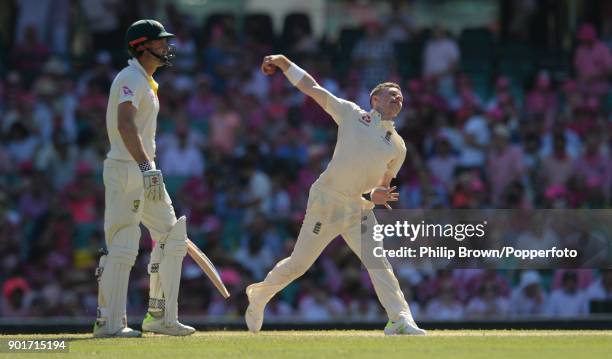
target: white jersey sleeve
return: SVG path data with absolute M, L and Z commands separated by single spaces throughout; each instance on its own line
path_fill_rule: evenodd
M 331 93 L 329 91 L 325 90 L 327 94 L 327 98 L 326 105 L 324 109 L 333 119 L 339 126 L 342 123 L 343 119 L 350 116 L 352 112 L 360 109 L 359 106 L 352 102 L 339 98 L 335 96 Z
M 147 85 L 142 77 L 137 74 L 133 73 L 124 73 L 118 80 L 119 97 L 117 103 L 118 104 L 125 102 L 131 102 L 133 106 L 137 109 L 139 108 L 139 105 L 147 89 L 146 89 L 145 85 Z

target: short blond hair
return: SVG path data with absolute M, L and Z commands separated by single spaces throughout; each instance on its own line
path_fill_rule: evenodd
M 370 95 L 370 104 L 372 107 L 372 100 L 373 96 L 377 95 L 383 90 L 389 88 L 396 88 L 401 91 L 401 87 L 396 83 L 392 82 L 384 82 L 377 85 L 371 90 Z

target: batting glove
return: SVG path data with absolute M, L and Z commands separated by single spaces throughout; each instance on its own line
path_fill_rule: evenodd
M 163 196 L 164 192 L 164 187 L 163 178 L 162 174 L 160 170 L 149 170 L 144 172 L 143 171 L 144 189 L 144 195 L 146 199 L 155 202 L 161 200 Z

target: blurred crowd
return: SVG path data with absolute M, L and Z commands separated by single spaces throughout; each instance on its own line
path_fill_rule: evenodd
M 156 156 L 178 215 L 187 215 L 190 238 L 211 257 L 233 297 L 224 302 L 191 259 L 185 259 L 180 298 L 180 315 L 205 315 L 215 318 L 238 318 L 246 309 L 245 285 L 262 280 L 276 262 L 290 254 L 303 218 L 308 191 L 331 157 L 338 127 L 319 106 L 296 91 L 280 73 L 267 78 L 258 69 L 263 56 L 274 52 L 285 53 L 333 93 L 369 109 L 368 91 L 382 80 L 401 83 L 406 102 L 395 126 L 408 144 L 408 157 L 396 181 L 401 196 L 397 208 L 610 208 L 612 177 L 610 153 L 612 55 L 609 43 L 601 42 L 595 27 L 586 23 L 576 32 L 576 47 L 566 60 L 573 66 L 562 75 L 538 68 L 525 79 L 500 71 L 493 72 L 486 86 L 477 88 L 464 69 L 460 41 L 441 26 L 420 30 L 400 11 L 391 18 L 370 19 L 334 40 L 314 37 L 308 16 L 295 13 L 280 35 L 274 33 L 269 16 L 252 16 L 243 24 L 233 15 L 211 15 L 203 25 L 169 5 L 163 23 L 175 36 L 177 55 L 174 66 L 157 72 L 160 106 Z M 82 15 L 92 25 L 86 30 L 65 20 L 45 25 L 24 5 L 16 18 L 13 43 L 4 56 L 0 88 L 0 272 L 2 317 L 95 316 L 98 286 L 94 278 L 98 249 L 103 247 L 104 189 L 101 180 L 102 163 L 108 149 L 105 125 L 106 98 L 114 75 L 127 64 L 121 18 L 136 20 L 145 13 L 137 9 L 120 17 L 109 8 L 89 10 Z M 602 310 L 597 302 L 612 299 L 612 272 L 591 270 L 519 271 L 467 270 L 417 271 L 399 264 L 395 269 L 417 319 L 507 318 L 532 315 L 558 317 L 587 316 Z M 288 286 L 268 305 L 268 319 L 309 321 L 357 319 L 380 320 L 385 318 L 365 270 L 344 242 L 335 239 L 305 276 Z M 129 313 L 143 316 L 148 298 L 148 276 L 146 270 L 151 241 L 144 227 L 141 252 L 130 276 Z M 418 44 L 419 67 L 407 71 L 397 44 Z M 84 57 L 71 57 L 77 43 L 85 46 Z

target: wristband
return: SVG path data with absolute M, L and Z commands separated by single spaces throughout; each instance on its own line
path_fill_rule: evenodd
M 289 67 L 284 73 L 288 80 L 295 86 L 297 86 L 297 85 L 302 78 L 306 75 L 306 72 L 294 63 L 292 63 Z
M 148 160 L 144 162 L 138 164 L 140 171 L 144 173 L 145 172 L 153 169 L 150 162 Z

